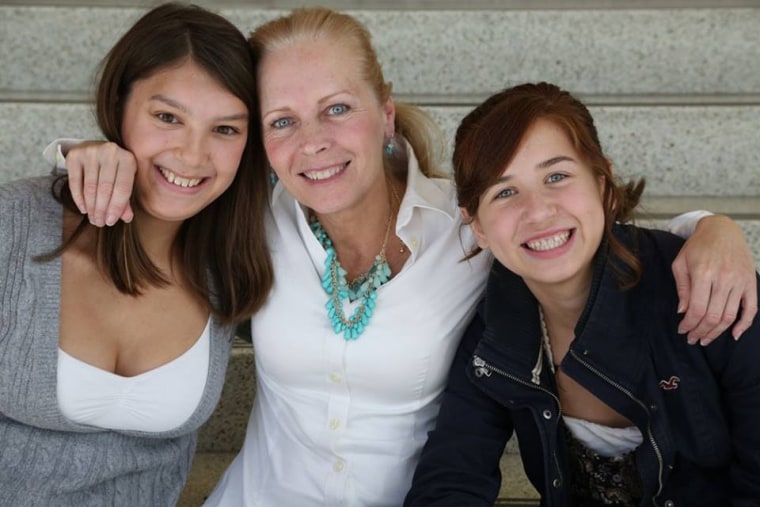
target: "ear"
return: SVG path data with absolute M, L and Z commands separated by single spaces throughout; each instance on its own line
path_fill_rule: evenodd
M 471 216 L 464 207 L 460 207 L 460 212 L 463 218 L 464 223 L 469 225 L 469 226 L 472 231 L 477 243 L 480 248 L 484 250 L 488 249 L 488 244 L 487 240 L 477 216 Z
M 385 102 L 382 107 L 384 118 L 384 125 L 385 123 L 384 131 L 386 139 L 393 137 L 395 130 L 395 114 L 396 112 L 394 103 L 392 97 L 389 96 Z

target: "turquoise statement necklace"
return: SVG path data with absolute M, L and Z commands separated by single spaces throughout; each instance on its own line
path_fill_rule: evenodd
M 335 249 L 331 240 L 316 216 L 311 218 L 310 227 L 315 236 L 327 253 L 325 261 L 325 273 L 322 278 L 322 286 L 329 297 L 325 306 L 333 329 L 336 334 L 343 333 L 344 340 L 355 340 L 362 334 L 374 312 L 377 294 L 377 289 L 389 280 L 391 276 L 391 270 L 385 255 L 386 246 L 389 235 L 392 218 L 392 213 L 388 220 L 382 247 L 369 270 L 351 282 L 347 281 L 345 269 L 339 263 Z M 347 319 L 344 309 L 344 300 L 348 302 L 359 301 L 352 315 Z

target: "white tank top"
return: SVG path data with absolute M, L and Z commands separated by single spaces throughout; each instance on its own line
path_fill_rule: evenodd
M 614 457 L 623 455 L 638 447 L 643 441 L 643 436 L 638 428 L 634 426 L 621 428 L 609 427 L 581 419 L 563 415 L 564 422 L 574 437 L 586 447 L 605 457 Z
M 65 417 L 77 423 L 108 429 L 159 432 L 175 429 L 187 421 L 199 404 L 207 381 L 210 347 L 210 319 L 200 337 L 192 347 L 175 359 L 154 369 L 132 377 L 124 377 L 95 367 L 69 355 L 58 348 L 57 392 L 59 408 Z

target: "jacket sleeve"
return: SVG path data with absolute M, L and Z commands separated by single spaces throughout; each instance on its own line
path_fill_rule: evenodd
M 453 362 L 435 429 L 430 432 L 414 475 L 412 485 L 404 503 L 406 507 L 419 506 L 433 507 L 492 506 L 498 495 L 501 482 L 499 463 L 506 444 L 512 434 L 513 428 L 509 413 L 506 409 L 475 386 L 468 378 L 466 372 L 471 367 L 473 352 L 483 332 L 483 323 L 477 314 L 466 331 Z
M 733 458 L 730 467 L 731 495 L 731 505 L 737 507 L 760 506 L 760 365 L 760 323 L 756 317 L 753 324 L 742 336 L 740 341 L 734 342 L 727 333 L 716 343 L 706 349 L 706 355 L 712 366 L 721 387 L 727 419 L 730 425 Z

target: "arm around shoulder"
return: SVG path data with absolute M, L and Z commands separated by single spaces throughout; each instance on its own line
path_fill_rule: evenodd
M 472 362 L 473 352 L 484 330 L 480 317 L 476 315 L 467 330 L 452 365 L 435 429 L 431 431 L 415 472 L 412 485 L 404 503 L 406 507 L 437 506 L 492 506 L 498 494 L 501 483 L 499 464 L 506 444 L 512 434 L 512 425 L 508 410 L 489 397 L 470 381 L 466 373 Z

